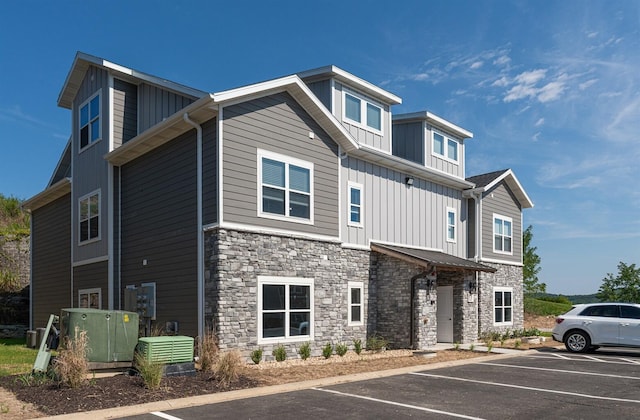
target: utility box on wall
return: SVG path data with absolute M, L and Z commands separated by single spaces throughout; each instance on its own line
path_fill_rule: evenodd
M 137 312 L 104 310 L 85 308 L 67 308 L 61 310 L 60 322 L 61 330 L 61 338 L 67 337 L 74 340 L 76 327 L 81 331 L 86 331 L 89 350 L 87 355 L 89 362 L 109 363 L 114 362 L 128 362 L 133 361 L 135 348 L 138 340 L 139 319 Z
M 149 283 L 142 283 L 140 287 L 132 286 L 127 286 L 124 291 L 124 306 L 125 310 L 138 313 L 140 319 L 155 320 L 156 318 L 156 284 L 154 281 Z

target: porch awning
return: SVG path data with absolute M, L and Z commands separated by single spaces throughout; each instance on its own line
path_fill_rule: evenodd
M 442 252 L 408 247 L 404 247 L 375 243 L 372 242 L 370 246 L 372 251 L 378 252 L 387 255 L 428 268 L 431 267 L 437 267 L 435 269 L 456 271 L 457 270 L 463 270 L 489 272 L 496 272 L 497 270 L 491 267 L 451 255 Z

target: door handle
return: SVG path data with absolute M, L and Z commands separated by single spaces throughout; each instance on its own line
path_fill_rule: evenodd
M 628 326 L 631 324 L 627 323 L 621 323 L 620 326 Z

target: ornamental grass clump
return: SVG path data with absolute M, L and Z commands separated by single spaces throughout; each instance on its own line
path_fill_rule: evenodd
M 199 341 L 198 348 L 198 360 L 200 365 L 200 369 L 204 372 L 211 372 L 214 370 L 219 354 L 218 340 L 215 334 L 209 329 Z
M 238 379 L 243 364 L 242 357 L 239 351 L 235 350 L 225 352 L 220 355 L 214 369 L 215 378 L 224 386 L 227 387 Z
M 87 355 L 88 347 L 88 343 L 87 332 L 75 327 L 73 338 L 67 337 L 63 338 L 62 348 L 55 359 L 54 368 L 54 372 L 60 383 L 73 388 L 77 388 L 86 382 L 86 378 L 89 371 L 89 367 Z
M 144 385 L 147 389 L 154 390 L 159 389 L 164 371 L 164 364 L 160 362 L 154 361 L 149 359 L 140 353 L 136 353 L 134 360 L 134 366 L 138 372 L 139 376 L 142 378 Z

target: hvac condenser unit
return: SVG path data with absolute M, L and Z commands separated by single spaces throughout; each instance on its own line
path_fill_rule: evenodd
M 152 362 L 157 362 L 165 364 L 184 363 L 192 362 L 194 357 L 194 338 L 186 336 L 160 336 L 156 337 L 142 337 L 138 341 L 137 351 L 143 355 L 148 360 Z

